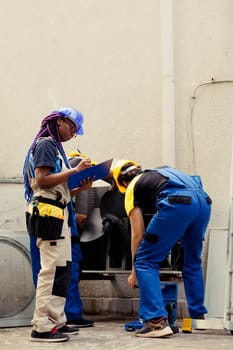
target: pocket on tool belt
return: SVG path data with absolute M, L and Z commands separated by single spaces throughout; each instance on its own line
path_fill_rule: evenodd
M 191 204 L 192 202 L 192 197 L 188 196 L 183 196 L 175 195 L 173 196 L 168 196 L 168 202 L 171 204 Z
M 26 222 L 27 230 L 29 234 L 44 240 L 55 240 L 61 238 L 62 229 L 64 220 L 64 209 L 53 204 L 45 203 L 36 201 L 29 204 L 28 209 L 26 213 Z

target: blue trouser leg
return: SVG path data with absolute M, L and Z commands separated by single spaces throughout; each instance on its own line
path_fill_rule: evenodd
M 155 264 L 141 264 L 137 261 L 135 264 L 136 272 L 140 290 L 139 318 L 141 318 L 145 321 L 157 317 L 163 316 L 167 316 L 167 312 L 164 307 L 162 294 L 160 290 L 159 267 Z M 154 286 L 150 288 L 150 282 Z
M 195 275 L 197 279 L 192 279 L 192 294 L 185 284 L 188 306 L 196 304 L 196 310 L 206 310 L 203 305 L 203 290 L 198 288 L 203 284 L 201 262 L 201 246 L 204 233 L 210 217 L 210 208 L 205 199 L 205 195 L 203 191 L 194 191 L 173 189 L 166 191 L 166 197 L 160 200 L 157 204 L 159 211 L 154 215 L 147 228 L 146 232 L 157 237 L 157 243 L 143 239 L 138 249 L 135 259 L 135 267 L 140 290 L 140 315 L 146 321 L 153 318 L 167 315 L 164 305 L 160 287 L 159 270 L 159 263 L 165 259 L 176 242 L 187 235 L 187 239 L 183 239 L 186 250 L 186 254 L 185 263 L 187 264 L 187 257 L 190 253 L 193 257 L 189 269 L 191 272 L 191 276 Z M 167 198 L 172 195 L 192 196 L 192 204 L 171 204 Z M 194 230 L 196 244 L 187 246 L 188 237 L 194 235 Z M 186 265 L 184 270 L 187 271 Z M 201 297 L 197 297 L 200 293 Z M 188 259 L 189 264 L 191 259 Z
M 206 230 L 210 215 L 210 206 L 206 204 L 205 200 L 203 196 L 199 198 L 200 200 L 202 209 L 199 214 L 198 219 L 193 222 L 189 227 L 182 239 L 182 243 L 184 250 L 184 262 L 183 273 L 184 285 L 190 316 L 194 318 L 202 314 L 207 313 L 207 309 L 204 306 L 204 285 L 202 269 L 202 260 L 201 262 L 202 246 L 204 235 Z
M 79 290 L 78 285 L 80 274 L 80 262 L 82 255 L 81 256 L 81 251 L 79 243 L 73 243 L 72 246 L 72 268 L 70 284 L 69 285 L 67 298 L 65 306 L 65 311 L 67 319 L 68 320 L 78 320 L 82 319 L 83 306 Z
M 37 285 L 38 275 L 41 267 L 40 262 L 40 251 L 36 244 L 37 238 L 33 236 L 30 236 L 30 251 L 32 267 L 32 273 L 33 281 L 35 288 Z

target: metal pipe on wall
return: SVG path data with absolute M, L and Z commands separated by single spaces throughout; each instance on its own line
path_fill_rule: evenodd
M 23 179 L 22 177 L 10 178 L 4 178 L 0 177 L 0 184 L 23 184 Z

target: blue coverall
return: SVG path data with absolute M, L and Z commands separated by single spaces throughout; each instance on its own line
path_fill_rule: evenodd
M 166 167 L 154 169 L 165 177 L 169 178 L 168 182 L 161 190 L 156 198 L 154 205 L 157 211 L 153 216 L 146 229 L 146 232 L 138 248 L 135 258 L 134 264 L 140 289 L 140 316 L 146 321 L 163 316 L 167 316 L 160 287 L 159 268 L 159 263 L 164 260 L 177 241 L 180 240 L 184 249 L 184 262 L 183 273 L 184 285 L 188 307 L 191 318 L 195 318 L 208 312 L 204 305 L 204 287 L 201 258 L 204 235 L 209 221 L 211 210 L 211 201 L 209 197 L 202 188 L 201 180 L 199 176 L 190 176 L 185 174 L 174 168 Z

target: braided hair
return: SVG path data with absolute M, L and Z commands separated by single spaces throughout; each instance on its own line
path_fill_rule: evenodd
M 27 202 L 30 202 L 31 198 L 32 198 L 33 192 L 29 182 L 28 169 L 29 158 L 31 153 L 32 153 L 38 141 L 41 137 L 46 137 L 50 136 L 55 142 L 57 148 L 61 154 L 67 167 L 70 168 L 70 165 L 68 160 L 66 156 L 61 142 L 61 138 L 58 130 L 57 119 L 61 119 L 65 117 L 62 113 L 57 112 L 53 112 L 42 120 L 40 129 L 36 136 L 35 137 L 27 153 L 25 158 L 23 170 L 23 174 L 25 190 L 24 194 Z

